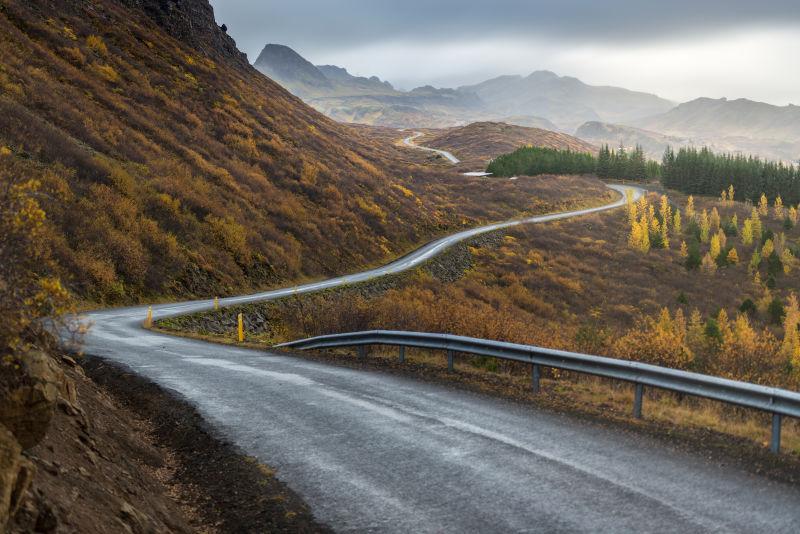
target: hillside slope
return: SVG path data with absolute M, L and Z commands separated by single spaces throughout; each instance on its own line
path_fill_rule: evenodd
M 5 184 L 34 179 L 41 184 L 40 200 L 49 217 L 47 240 L 58 265 L 53 268 L 73 292 L 93 301 L 126 302 L 159 295 L 208 295 L 271 285 L 282 279 L 337 273 L 393 256 L 439 232 L 477 220 L 504 218 L 527 207 L 519 193 L 432 175 L 427 170 L 406 165 L 398 148 L 378 145 L 357 131 L 325 118 L 248 65 L 230 38 L 217 26 L 207 0 L 184 0 L 167 4 L 156 0 L 32 0 L 9 0 L 0 6 L 0 177 Z M 497 202 L 465 201 L 489 193 Z
M 522 146 L 528 145 L 558 149 L 597 153 L 597 147 L 569 135 L 537 128 L 531 128 L 496 122 L 478 122 L 466 126 L 431 132 L 422 142 L 427 146 L 453 151 L 466 164 L 478 165 L 482 168 L 487 163 L 499 155 L 511 152 Z

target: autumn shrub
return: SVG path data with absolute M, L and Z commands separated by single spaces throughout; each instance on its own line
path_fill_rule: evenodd
M 51 229 L 46 216 L 39 203 L 39 198 L 46 194 L 38 180 L 22 178 L 2 172 L 2 160 L 11 156 L 0 156 L 0 257 L 4 258 L 0 265 L 0 315 L 3 319 L 0 323 L 0 355 L 3 365 L 10 365 L 19 357 L 32 347 L 49 348 L 46 317 L 56 321 L 71 309 L 71 297 L 58 278 L 45 236 Z

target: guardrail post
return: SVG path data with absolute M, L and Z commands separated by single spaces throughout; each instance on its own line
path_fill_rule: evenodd
M 540 381 L 541 373 L 539 364 L 533 364 L 532 369 L 532 389 L 533 393 L 540 393 Z
M 363 362 L 366 358 L 366 346 L 363 345 L 359 345 L 357 349 L 358 360 Z
M 771 452 L 778 454 L 780 453 L 781 439 L 781 428 L 782 418 L 781 414 L 773 413 L 772 422 Z
M 401 363 L 401 364 L 405 362 L 405 346 L 400 345 L 402 346 L 399 347 L 399 363 Z
M 634 418 L 638 419 L 642 418 L 643 390 L 643 385 L 637 383 L 635 386 L 635 392 L 633 414 Z
M 453 372 L 454 370 L 454 351 L 452 350 L 448 350 L 447 352 L 448 364 L 448 372 Z

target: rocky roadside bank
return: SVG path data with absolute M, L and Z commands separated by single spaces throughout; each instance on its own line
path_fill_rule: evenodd
M 215 433 L 188 402 L 117 365 L 96 358 L 61 356 L 60 362 L 41 352 L 23 357 L 24 368 L 2 370 L 0 402 L 0 530 L 11 533 L 34 532 L 94 533 L 117 532 L 145 533 L 166 532 L 238 533 L 243 532 L 325 532 L 329 529 L 315 521 L 304 501 L 278 480 L 270 468 L 245 455 Z

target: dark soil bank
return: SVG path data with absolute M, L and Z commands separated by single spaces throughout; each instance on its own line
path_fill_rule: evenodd
M 328 528 L 316 522 L 303 500 L 277 479 L 270 468 L 245 455 L 210 429 L 191 404 L 117 364 L 86 356 L 77 364 L 70 358 L 64 358 L 64 372 L 76 384 L 77 402 L 60 402 L 43 441 L 25 453 L 35 467 L 36 473 L 18 512 L 8 527 L 10 533 L 37 532 L 101 533 L 112 532 L 152 533 L 159 532 L 246 533 L 281 532 L 329 532 Z

